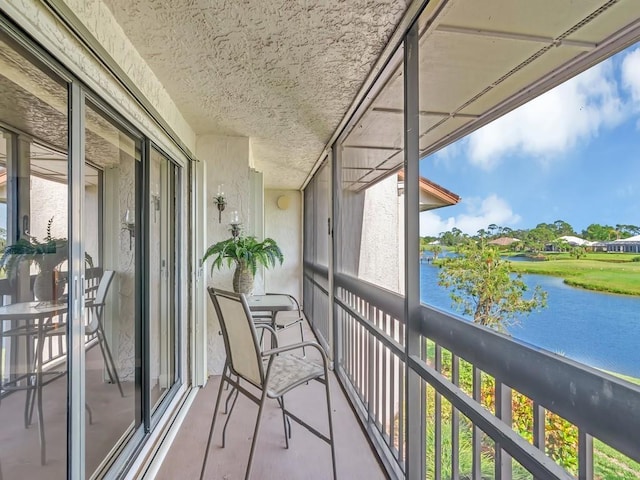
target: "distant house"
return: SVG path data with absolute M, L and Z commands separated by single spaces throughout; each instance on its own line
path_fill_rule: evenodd
M 606 247 L 608 252 L 633 253 L 640 253 L 640 235 L 629 237 L 630 238 L 620 239 L 606 243 Z
M 608 242 L 593 242 L 592 246 L 591 247 L 593 252 L 607 252 L 608 250 Z
M 579 237 L 567 235 L 568 236 L 563 236 L 558 239 L 559 240 L 565 241 L 567 243 L 571 246 L 591 246 L 592 242 L 588 241 Z
M 555 242 L 545 244 L 545 251 L 554 252 L 559 250 L 557 246 L 559 242 L 563 242 L 567 245 L 573 247 L 579 246 L 582 247 L 589 247 L 593 246 L 597 242 L 591 242 L 587 240 L 583 239 L 579 237 L 568 235 L 559 237 Z
M 499 238 L 492 240 L 487 243 L 490 245 L 495 245 L 501 247 L 506 247 L 510 246 L 515 243 L 520 242 L 520 240 L 516 238 L 510 237 L 499 237 Z

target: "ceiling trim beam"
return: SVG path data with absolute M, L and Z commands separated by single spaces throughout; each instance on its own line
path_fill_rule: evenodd
M 354 149 L 368 149 L 386 151 L 402 151 L 402 148 L 396 147 L 379 146 L 365 145 L 343 145 L 343 148 Z
M 563 39 L 525 34 L 514 32 L 506 32 L 480 29 L 463 27 L 448 25 L 439 25 L 435 31 L 457 34 L 495 38 L 538 43 L 548 45 L 574 47 L 585 50 L 593 50 L 598 46 L 596 43 Z
M 475 114 L 458 113 L 454 112 L 430 111 L 425 111 L 423 110 L 418 112 L 420 116 L 429 116 L 443 118 L 465 118 L 474 119 L 479 118 L 479 115 Z M 395 109 L 389 108 L 377 107 L 372 109 L 372 111 L 382 113 L 403 114 L 403 109 Z
M 363 167 L 347 166 L 343 166 L 342 169 L 345 170 L 366 170 L 370 172 L 377 171 L 387 171 L 391 170 L 390 168 L 386 168 L 368 167 Z

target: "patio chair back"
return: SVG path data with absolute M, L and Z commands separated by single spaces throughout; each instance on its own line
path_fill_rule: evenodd
M 262 388 L 264 377 L 264 370 L 258 340 L 249 308 L 243 294 L 237 294 L 209 287 L 208 290 L 216 311 L 220 324 L 224 341 L 228 364 L 232 372 L 258 387 Z
M 105 270 L 102 275 L 99 285 L 96 292 L 96 297 L 91 303 L 91 307 L 89 311 L 90 317 L 89 323 L 86 328 L 86 334 L 90 335 L 96 332 L 98 328 L 98 324 L 101 320 L 103 311 L 106 301 L 106 297 L 115 275 L 115 271 L 111 270 Z
M 115 271 L 111 270 L 105 270 L 101 278 L 97 291 L 95 300 L 95 304 L 105 304 L 106 298 L 109 288 L 115 275 Z

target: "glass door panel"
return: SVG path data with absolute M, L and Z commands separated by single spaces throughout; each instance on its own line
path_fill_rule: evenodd
M 86 250 L 93 268 L 87 269 L 85 291 L 87 299 L 86 402 L 89 409 L 85 428 L 87 477 L 98 474 L 141 423 L 141 351 L 140 284 L 139 237 L 139 186 L 141 178 L 141 142 L 100 109 L 88 102 L 85 117 L 85 159 L 89 164 L 85 170 L 85 217 Z
M 150 361 L 149 366 L 149 394 L 152 411 L 157 407 L 176 379 L 176 330 L 175 325 L 176 287 L 175 283 L 176 213 L 175 198 L 176 166 L 154 148 L 151 149 L 150 180 L 149 230 L 149 346 Z
M 69 243 L 69 233 L 67 217 L 69 193 L 68 168 L 68 86 L 0 32 L 0 245 L 2 249 L 0 279 L 0 428 L 0 475 L 4 480 L 65 478 L 67 461 L 67 385 L 66 356 L 68 313 L 67 290 Z

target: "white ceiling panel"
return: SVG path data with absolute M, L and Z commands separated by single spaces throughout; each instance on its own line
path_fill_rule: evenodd
M 447 119 L 439 125 L 428 130 L 421 128 L 424 126 L 421 124 L 420 149 L 422 153 L 433 144 L 442 139 L 446 139 L 448 135 L 463 127 L 472 121 L 468 118 L 454 117 Z
M 456 26 L 488 31 L 513 32 L 521 34 L 534 35 L 553 38 L 575 25 L 575 18 L 583 18 L 607 2 L 602 0 L 467 0 L 463 1 L 450 2 L 450 6 L 439 21 L 439 25 Z
M 398 112 L 379 111 L 374 109 L 366 113 L 364 117 L 356 126 L 345 141 L 345 145 L 352 146 L 368 146 L 398 148 L 402 148 L 404 140 L 403 119 L 402 111 Z
M 524 90 L 539 79 L 541 71 L 549 72 L 554 70 L 558 65 L 562 65 L 578 56 L 582 55 L 585 52 L 577 47 L 555 47 L 536 59 L 536 60 L 513 73 L 508 76 L 509 70 L 503 71 L 497 79 L 505 76 L 498 85 L 491 85 L 492 88 L 460 111 L 462 113 L 476 115 L 480 115 L 489 110 L 506 99 Z
M 473 97 L 505 73 L 538 50 L 539 44 L 527 42 L 519 42 L 501 38 L 477 37 L 472 35 L 448 33 L 436 31 L 433 35 L 427 37 L 420 47 L 420 109 L 449 112 L 456 111 L 461 105 L 461 100 L 465 101 Z

